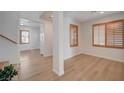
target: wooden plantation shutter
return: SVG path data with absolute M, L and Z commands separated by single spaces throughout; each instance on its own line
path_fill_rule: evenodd
M 105 24 L 101 24 L 99 27 L 99 45 L 104 46 L 105 46 Z
M 78 26 L 74 24 L 70 24 L 70 47 L 77 47 L 78 45 Z
M 93 36 L 93 40 L 94 38 L 93 43 L 95 45 L 99 45 L 99 25 L 95 25 L 97 26 L 94 26 L 93 30 L 94 28 L 94 30 L 93 34 L 94 32 Z
M 93 35 L 94 39 L 93 41 L 94 43 L 92 44 L 100 46 L 105 46 L 105 24 L 101 24 L 97 25 L 94 25 L 94 29 L 93 27 L 94 31 L 93 34 L 94 32 L 94 37 Z
M 124 28 L 123 21 L 116 21 L 118 22 L 113 22 L 106 24 L 106 42 L 108 47 L 112 47 L 121 48 L 123 47 L 123 41 L 124 37 L 123 39 Z
M 93 46 L 105 47 L 116 48 L 123 48 L 124 50 L 124 20 L 119 20 L 110 22 L 105 23 L 95 24 L 93 26 L 93 35 L 92 33 L 93 39 Z

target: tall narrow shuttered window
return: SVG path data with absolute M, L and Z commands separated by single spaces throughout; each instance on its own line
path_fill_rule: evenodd
M 110 22 L 99 24 L 97 24 L 93 25 L 93 45 L 96 46 L 108 47 L 113 48 L 124 48 L 124 22 L 123 20 L 120 20 L 116 21 Z
M 105 25 L 103 24 L 99 25 L 94 26 L 94 45 L 97 45 L 100 46 L 98 45 L 103 46 L 105 45 Z
M 78 26 L 74 24 L 70 24 L 70 47 L 77 47 L 78 45 Z
M 29 31 L 27 30 L 20 30 L 20 43 L 23 44 L 28 44 L 29 42 L 29 38 L 30 40 L 29 35 Z

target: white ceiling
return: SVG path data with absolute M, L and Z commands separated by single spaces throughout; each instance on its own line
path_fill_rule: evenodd
M 93 10 L 92 12 L 90 11 L 65 11 L 64 14 L 65 15 L 63 16 L 70 17 L 76 20 L 76 21 L 83 22 L 95 19 L 104 17 L 105 16 L 117 13 L 120 13 L 120 11 L 104 11 L 104 13 L 102 14 L 98 13 L 100 12 L 93 13 Z
M 40 27 L 40 23 L 38 22 L 32 21 L 27 19 L 21 18 L 20 19 L 20 26 L 31 27 L 36 27 L 34 28 L 39 27 Z
M 51 21 L 52 20 L 51 16 L 53 15 L 52 11 L 44 11 L 46 12 L 42 13 L 41 18 L 47 20 Z
M 21 11 L 20 13 L 20 17 L 23 18 L 28 19 L 33 21 L 40 22 L 40 15 L 44 14 L 43 13 L 43 11 Z
M 21 26 L 34 27 L 40 27 L 40 15 L 44 14 L 43 13 L 43 11 L 21 11 L 20 14 L 20 18 L 21 16 L 20 20 L 20 24 Z
M 113 14 L 120 13 L 120 11 L 104 11 L 103 15 L 102 13 L 101 15 L 98 11 L 95 13 L 92 12 L 94 11 L 64 11 L 64 16 L 66 17 L 70 17 L 77 21 L 82 22 L 83 22 L 95 19 L 105 17 L 103 16 L 107 16 Z M 50 18 L 52 14 L 52 12 L 50 11 L 21 11 L 20 16 L 21 14 L 21 22 L 26 25 L 37 25 L 37 21 L 39 23 L 40 22 L 40 18 L 47 19 L 47 20 L 51 20 L 51 18 Z M 30 21 L 25 21 L 28 20 Z M 27 20 L 24 20 L 25 19 Z

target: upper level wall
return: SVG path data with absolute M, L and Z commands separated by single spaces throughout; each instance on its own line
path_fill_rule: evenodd
M 13 40 L 14 41 L 18 42 L 19 34 L 19 30 L 18 32 L 19 28 L 19 12 L 5 11 L 6 12 L 2 11 L 0 13 L 0 33 L 9 38 Z M 1 37 L 0 38 L 0 58 L 4 59 L 9 61 L 9 62 L 14 64 L 19 62 L 19 55 L 18 44 L 15 44 Z
M 19 12 L 9 11 L 1 11 L 0 14 L 0 33 L 1 33 L 7 37 L 17 42 L 18 42 L 18 36 L 19 22 L 19 15 L 20 17 Z

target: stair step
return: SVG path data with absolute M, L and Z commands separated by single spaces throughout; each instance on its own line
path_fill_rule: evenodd
M 4 67 L 4 65 L 7 65 L 8 63 L 8 61 L 2 60 L 0 60 L 0 69 Z

